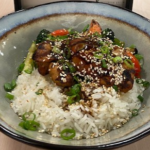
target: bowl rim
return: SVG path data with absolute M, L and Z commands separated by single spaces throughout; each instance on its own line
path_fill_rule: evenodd
M 87 149 L 101 149 L 105 150 L 117 148 L 130 144 L 139 140 L 149 135 L 150 131 L 150 127 L 139 133 L 127 139 L 118 141 L 117 142 L 113 142 L 108 144 L 97 145 L 89 146 L 85 146 L 67 145 L 61 145 L 49 143 L 47 143 L 39 141 L 37 142 L 36 140 L 28 138 L 22 135 L 20 135 L 10 130 L 6 127 L 0 123 L 0 131 L 11 138 L 29 145 L 42 148 L 52 148 L 56 149 L 60 148 L 63 150 L 63 148 L 68 149 L 80 149 L 78 148 Z M 124 10 L 136 15 L 139 17 L 143 18 L 144 20 L 149 22 L 150 24 L 150 19 L 147 18 L 131 10 L 114 5 L 105 3 L 105 2 L 87 1 L 63 1 L 59 0 L 61 1 L 51 2 L 50 2 L 43 4 L 38 5 L 28 8 L 16 11 L 3 16 L 0 19 L 0 21 L 7 17 L 8 16 L 14 15 L 18 13 L 27 11 L 34 8 L 43 6 L 48 5 L 55 3 L 66 3 L 64 2 L 71 3 L 83 3 L 81 2 L 88 3 L 98 3 L 106 5 L 109 5 L 121 9 L 119 10 Z M 0 122 L 4 122 L 1 120 L 0 118 Z M 10 32 L 8 31 L 3 34 Z M 4 35 L 0 36 L 1 37 Z M 44 15 L 43 17 L 45 17 Z M 25 24 L 24 22 L 23 24 Z
M 84 146 L 68 145 L 61 145 L 49 143 L 47 143 L 39 141 L 37 142 L 36 140 L 27 138 L 12 131 L 11 131 L 2 125 L 0 125 L 0 131 L 6 135 L 20 142 L 22 142 L 29 145 L 41 148 L 52 148 L 56 149 L 61 148 L 63 150 L 63 148 L 68 149 L 82 149 L 80 148 L 85 149 L 93 149 L 91 150 L 98 149 L 105 150 L 117 148 L 122 147 L 126 145 L 132 144 L 132 143 L 137 141 L 149 135 L 150 131 L 150 127 L 147 129 L 132 137 L 127 139 L 115 142 L 108 144 L 99 145 L 91 146 Z

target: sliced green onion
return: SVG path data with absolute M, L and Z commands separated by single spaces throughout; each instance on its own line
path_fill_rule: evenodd
M 41 95 L 43 93 L 43 89 L 40 89 L 34 93 L 38 94 L 36 95 Z
M 146 89 L 148 89 L 150 85 L 150 82 L 142 80 L 143 79 L 136 79 L 136 83 L 141 84 L 142 84 L 142 86 Z
M 137 98 L 142 102 L 144 101 L 144 99 L 140 94 Z
M 137 82 L 135 83 L 142 84 L 143 80 L 139 78 L 137 78 L 136 81 Z
M 69 96 L 67 102 L 69 103 L 67 104 L 72 104 L 79 101 L 80 99 L 80 95 L 79 94 L 75 94 L 77 95 Z
M 5 83 L 4 86 L 5 91 L 10 92 L 12 91 L 12 87 L 10 83 Z
M 104 59 L 100 62 L 102 62 L 102 66 L 103 68 L 107 68 L 107 65 L 105 60 Z
M 142 83 L 144 88 L 146 89 L 149 88 L 150 84 L 150 82 L 146 81 L 143 81 Z
M 73 35 L 78 33 L 79 32 L 72 30 L 74 29 L 69 28 L 68 31 L 70 35 Z
M 34 113 L 29 112 L 25 112 L 22 116 L 22 120 L 26 121 L 27 119 L 28 118 L 32 116 L 33 116 L 32 120 L 35 120 L 36 116 Z
M 101 49 L 101 53 L 104 54 L 108 54 L 110 52 L 109 47 L 105 46 L 102 46 Z
M 114 85 L 112 86 L 115 91 L 118 92 L 118 86 L 116 85 Z
M 133 62 L 129 59 L 125 59 L 124 62 L 128 68 L 133 69 L 134 67 L 134 66 Z
M 20 122 L 19 125 L 21 127 L 26 130 L 29 130 L 34 131 L 38 130 L 38 129 L 40 125 L 38 122 L 34 121 L 36 117 L 36 115 L 35 114 L 30 112 L 27 112 L 22 115 L 22 120 L 24 120 Z M 28 118 L 32 115 L 33 115 L 33 119 L 31 120 L 27 120 L 27 118 Z
M 5 83 L 4 86 L 5 91 L 10 92 L 16 87 L 16 80 L 12 80 L 12 82 L 10 83 Z
M 118 63 L 122 62 L 122 58 L 119 56 L 117 56 L 112 59 L 114 63 Z
M 78 83 L 79 83 L 79 79 L 78 76 L 73 76 L 74 80 Z
M 67 95 L 70 96 L 78 94 L 81 92 L 81 85 L 80 84 L 77 84 L 73 85 L 70 89 L 68 93 L 67 91 Z
M 60 53 L 60 49 L 58 47 L 54 46 L 52 50 L 52 52 L 56 53 L 56 54 Z
M 89 24 L 88 24 L 83 28 L 82 32 L 86 32 L 89 28 Z
M 133 117 L 138 115 L 138 110 L 137 109 L 133 109 L 132 111 L 132 115 Z
M 38 122 L 31 120 L 27 120 L 25 121 L 21 121 L 19 124 L 19 126 L 26 130 L 37 131 L 40 125 Z
M 64 35 L 62 36 L 56 36 L 56 39 L 59 41 L 64 40 L 68 38 L 68 35 Z
M 63 51 L 64 51 L 63 56 L 64 57 L 67 59 L 70 59 L 71 55 L 71 50 L 67 47 L 65 47 Z
M 102 59 L 104 56 L 98 52 L 95 52 L 94 55 L 94 57 L 98 59 Z
M 71 64 L 68 66 L 71 73 L 72 73 L 76 72 L 76 68 Z
M 25 64 L 23 63 L 21 63 L 18 68 L 18 73 L 21 73 L 23 71 Z
M 14 95 L 10 94 L 11 93 L 6 93 L 5 97 L 9 99 L 9 100 L 13 100 L 14 99 Z
M 73 139 L 75 137 L 76 133 L 74 129 L 65 129 L 63 130 L 62 130 L 60 134 L 62 139 L 67 140 Z
M 74 96 L 69 96 L 67 102 L 68 104 L 72 104 L 75 103 L 77 95 L 72 95 Z
M 15 88 L 17 84 L 16 85 L 16 80 L 12 80 L 11 85 L 13 89 Z

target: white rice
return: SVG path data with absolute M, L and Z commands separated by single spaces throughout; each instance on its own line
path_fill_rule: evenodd
M 141 102 L 137 98 L 138 95 L 143 95 L 144 90 L 142 86 L 134 81 L 133 89 L 126 93 L 122 93 L 121 95 L 118 95 L 113 88 L 100 87 L 92 91 L 87 85 L 87 92 L 92 92 L 92 107 L 82 104 L 85 102 L 69 105 L 68 110 L 63 110 L 62 106 L 67 100 L 67 96 L 60 93 L 61 89 L 52 82 L 49 77 L 45 77 L 39 74 L 35 69 L 31 75 L 24 73 L 19 76 L 17 80 L 17 84 L 16 88 L 11 92 L 15 97 L 11 104 L 14 111 L 20 116 L 27 112 L 32 112 L 36 115 L 36 119 L 40 124 L 40 130 L 38 131 L 46 132 L 52 135 L 52 136 L 56 136 L 60 137 L 60 133 L 63 129 L 68 128 L 72 128 L 76 130 L 76 134 L 75 139 L 88 138 L 92 138 L 100 136 L 112 130 L 122 126 L 124 124 L 131 118 L 133 109 L 139 109 L 141 106 Z M 38 95 L 34 93 L 40 89 L 43 89 L 43 94 Z

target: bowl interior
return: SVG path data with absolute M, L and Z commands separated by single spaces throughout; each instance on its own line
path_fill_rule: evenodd
M 18 117 L 10 107 L 10 102 L 5 97 L 5 92 L 3 88 L 4 83 L 8 82 L 17 77 L 17 69 L 19 65 L 23 60 L 27 53 L 32 41 L 36 39 L 36 37 L 40 30 L 45 29 L 52 31 L 56 29 L 67 28 L 72 28 L 76 30 L 81 31 L 86 24 L 89 24 L 92 19 L 97 20 L 101 25 L 103 29 L 107 28 L 111 28 L 115 33 L 116 37 L 117 37 L 126 43 L 126 46 L 136 45 L 140 53 L 144 56 L 145 60 L 142 77 L 149 81 L 150 81 L 150 61 L 149 54 L 150 40 L 150 36 L 149 34 L 150 28 L 147 32 L 147 27 L 150 23 L 145 19 L 137 15 L 129 12 L 109 5 L 92 3 L 85 3 L 86 8 L 89 8 L 90 12 L 83 10 L 77 12 L 81 6 L 85 2 L 79 3 L 70 3 L 56 3 L 42 6 L 34 8 L 33 10 L 29 10 L 15 14 L 9 16 L 1 19 L 2 27 L 6 32 L 0 30 L 1 37 L 0 40 L 0 93 L 0 124 L 6 127 L 10 131 L 22 137 L 26 137 L 32 140 L 41 141 L 45 143 L 50 143 L 55 145 L 82 146 L 90 146 L 107 145 L 132 138 L 138 135 L 141 135 L 141 133 L 149 128 L 150 115 L 150 94 L 149 96 L 150 89 L 144 92 L 144 98 L 145 100 L 141 109 L 138 116 L 133 118 L 126 124 L 121 128 L 113 131 L 99 138 L 67 141 L 62 140 L 43 133 L 38 133 L 24 130 L 19 127 L 18 124 L 20 121 Z M 62 8 L 60 9 L 61 14 L 56 13 L 55 10 L 53 13 L 47 10 L 49 9 L 53 9 L 53 5 L 58 8 L 64 4 L 67 5 L 66 9 L 70 11 L 66 12 Z M 14 19 L 15 25 L 11 21 L 11 29 L 5 26 L 5 21 L 9 19 L 10 17 Z M 125 16 L 126 20 L 120 20 L 121 16 L 116 15 L 111 13 L 112 9 L 118 10 L 116 12 L 120 13 Z M 32 18 L 27 18 L 28 12 L 33 11 L 39 13 L 37 18 L 31 14 Z M 141 21 L 142 21 L 135 26 L 133 21 L 131 22 L 133 16 Z M 25 16 L 24 22 L 19 22 L 18 18 Z M 71 10 L 67 7 L 71 5 L 73 9 Z M 105 11 L 100 9 L 102 7 L 106 7 Z M 94 7 L 95 11 L 96 13 L 93 12 L 92 7 Z M 80 6 L 78 9 L 77 4 Z M 129 15 L 127 18 L 127 14 Z M 65 12 L 63 13 L 61 11 Z

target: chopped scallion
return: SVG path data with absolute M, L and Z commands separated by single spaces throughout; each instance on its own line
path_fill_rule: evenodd
M 119 56 L 117 56 L 112 59 L 114 63 L 118 63 L 122 62 L 122 58 Z
M 65 129 L 63 130 L 62 130 L 60 134 L 62 139 L 67 140 L 73 139 L 75 137 L 76 133 L 74 129 Z
M 14 95 L 10 94 L 11 93 L 6 93 L 5 97 L 9 99 L 9 100 L 13 100 L 14 99 Z
M 144 101 L 144 99 L 140 94 L 137 98 L 142 102 Z
M 10 92 L 16 87 L 16 80 L 12 80 L 12 82 L 10 83 L 5 83 L 4 86 L 5 91 Z
M 118 92 L 118 86 L 116 85 L 114 85 L 112 86 L 115 91 Z
M 107 68 L 107 64 L 105 60 L 104 59 L 100 62 L 102 62 L 102 66 L 103 68 Z
M 23 122 L 22 120 L 19 124 L 19 126 L 26 130 L 29 130 L 34 131 L 38 130 L 38 129 L 40 125 L 39 123 L 35 121 L 36 115 L 33 113 L 28 112 L 22 115 Z M 33 119 L 31 120 L 27 120 L 27 118 L 31 116 L 32 115 L 33 115 Z
M 41 95 L 43 93 L 43 89 L 40 89 L 34 93 L 38 94 L 36 95 Z
M 108 54 L 110 52 L 109 47 L 105 46 L 102 46 L 101 49 L 101 53 L 104 54 Z
M 18 68 L 18 73 L 21 73 L 23 71 L 25 64 L 23 63 L 21 63 Z
M 138 115 L 138 110 L 137 109 L 133 109 L 132 111 L 132 115 L 133 117 Z
M 133 62 L 129 59 L 125 59 L 124 62 L 126 66 L 130 69 L 133 69 L 134 67 L 134 66 Z

